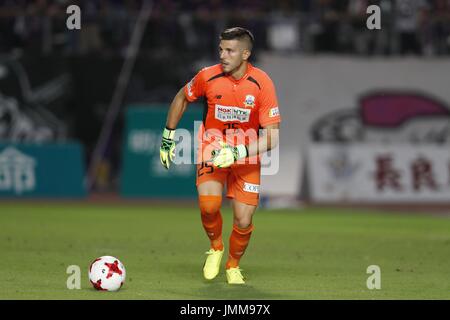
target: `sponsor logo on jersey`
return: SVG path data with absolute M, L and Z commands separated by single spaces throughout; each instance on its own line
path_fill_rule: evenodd
M 245 107 L 249 107 L 253 108 L 255 105 L 255 97 L 252 95 L 246 95 L 245 99 L 244 104 Z
M 247 109 L 245 109 L 233 106 L 224 106 L 216 104 L 215 107 L 215 118 L 223 122 L 234 121 L 238 121 L 242 123 L 245 122 L 249 122 L 250 118 L 251 110 Z
M 255 184 L 247 183 L 245 181 L 244 185 L 243 190 L 247 192 L 254 193 L 259 193 L 259 188 L 260 186 Z
M 273 108 L 272 107 L 269 111 L 269 117 L 274 117 L 279 116 L 279 108 L 277 107 Z

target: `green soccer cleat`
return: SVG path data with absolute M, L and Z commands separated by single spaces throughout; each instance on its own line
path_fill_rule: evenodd
M 224 250 L 218 250 L 210 249 L 210 250 L 206 252 L 207 256 L 203 269 L 203 274 L 205 279 L 210 280 L 214 279 L 218 274 L 220 269 L 220 265 Z
M 226 270 L 226 275 L 228 284 L 245 284 L 244 278 L 241 272 L 243 270 L 238 267 L 234 268 L 230 268 Z

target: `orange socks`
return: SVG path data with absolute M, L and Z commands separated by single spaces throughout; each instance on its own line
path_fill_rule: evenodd
M 253 229 L 253 224 L 251 224 L 246 228 L 239 228 L 237 225 L 233 225 L 233 230 L 231 234 L 230 239 L 229 245 L 230 245 L 229 251 L 229 255 L 228 260 L 226 264 L 226 269 L 238 267 L 240 259 L 244 253 L 248 245 Z
M 201 218 L 203 226 L 211 242 L 211 248 L 215 250 L 223 250 L 222 231 L 222 217 L 220 211 L 222 196 L 208 195 L 199 195 L 199 203 L 201 214 Z M 228 260 L 226 264 L 226 269 L 238 267 L 239 262 L 247 247 L 253 230 L 254 228 L 252 224 L 245 228 L 239 228 L 237 225 L 233 224 L 233 228 L 229 242 L 229 253 Z
M 201 218 L 203 226 L 211 242 L 211 247 L 215 250 L 223 250 L 222 231 L 222 217 L 220 211 L 221 204 L 222 200 L 222 196 L 208 195 L 199 195 L 199 205 L 201 213 Z

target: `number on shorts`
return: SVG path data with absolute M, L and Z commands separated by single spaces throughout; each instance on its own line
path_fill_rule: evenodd
M 214 170 L 214 168 L 212 164 L 208 164 L 207 162 L 203 162 L 202 161 L 201 166 L 198 170 L 197 175 L 198 173 L 198 177 L 202 176 L 204 174 L 209 174 L 213 172 Z

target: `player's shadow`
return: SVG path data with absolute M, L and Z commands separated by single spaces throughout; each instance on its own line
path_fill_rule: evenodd
M 282 295 L 273 293 L 265 292 L 252 285 L 247 283 L 244 285 L 230 285 L 226 283 L 226 278 L 219 277 L 208 283 L 205 279 L 204 282 L 204 286 L 198 290 L 201 295 L 208 299 L 236 300 L 253 300 L 264 299 L 268 300 L 285 299 L 286 297 Z
M 255 266 L 250 267 L 253 271 L 251 277 L 255 276 L 255 280 L 247 279 L 247 283 L 243 285 L 229 285 L 226 281 L 225 270 L 222 268 L 218 276 L 214 279 L 209 281 L 204 279 L 202 275 L 202 267 L 197 264 L 192 264 L 186 263 L 178 267 L 173 265 L 172 266 L 170 272 L 173 273 L 174 279 L 179 275 L 184 275 L 178 280 L 181 282 L 186 281 L 187 277 L 189 280 L 191 290 L 183 290 L 182 296 L 188 296 L 192 299 L 215 299 L 226 300 L 265 299 L 269 300 L 284 299 L 289 299 L 287 294 L 268 292 L 258 288 L 257 282 L 262 280 L 256 280 L 256 277 L 264 277 L 262 270 L 260 270 Z M 174 288 L 169 286 L 165 291 L 174 294 Z M 251 281 L 255 281 L 254 285 Z

